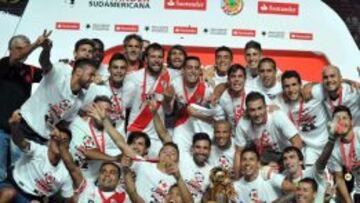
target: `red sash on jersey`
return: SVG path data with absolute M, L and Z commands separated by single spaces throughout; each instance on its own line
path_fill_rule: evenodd
M 132 132 L 137 131 L 143 131 L 153 119 L 153 116 L 150 109 L 149 105 L 146 105 L 144 109 L 140 112 L 134 121 L 129 125 L 128 130 L 128 131 Z M 154 92 L 154 93 L 158 94 L 162 94 L 167 87 L 169 86 L 170 80 L 170 75 L 168 71 L 166 71 L 166 72 L 160 75 L 156 82 L 157 82 Z M 158 101 L 157 100 L 157 108 L 158 110 L 162 102 Z M 144 74 L 146 74 L 146 71 L 144 71 Z
M 113 195 L 108 198 L 105 198 L 105 197 L 102 192 L 103 191 L 98 190 L 98 194 L 99 193 L 102 200 L 102 203 L 122 203 L 126 200 L 125 199 L 126 196 L 124 192 L 118 193 L 120 192 L 115 192 Z
M 184 87 L 185 97 L 187 104 L 184 108 L 180 110 L 180 114 L 176 121 L 175 126 L 176 127 L 183 124 L 184 123 L 188 120 L 189 116 L 189 115 L 187 111 L 187 106 L 188 106 L 193 103 L 195 103 L 200 104 L 203 100 L 205 94 L 205 90 L 206 88 L 204 83 L 200 81 L 195 91 L 191 97 L 189 99 L 186 93 L 185 84 Z

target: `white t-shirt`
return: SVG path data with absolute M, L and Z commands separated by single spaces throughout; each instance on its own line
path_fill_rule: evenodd
M 348 84 L 344 83 L 342 83 L 342 98 L 341 105 L 347 106 L 350 110 L 352 114 L 352 119 L 354 126 L 360 126 L 360 92 L 357 90 L 353 88 Z M 328 95 L 325 90 L 321 84 L 318 84 L 313 86 L 312 93 L 313 97 L 317 99 L 322 100 L 328 113 L 329 117 L 332 117 L 332 104 L 335 106 L 340 105 L 340 98 L 338 98 L 334 101 L 331 101 Z
M 94 84 L 90 85 L 89 89 L 86 94 L 82 108 L 86 109 L 88 105 L 92 103 L 97 96 L 107 96 L 112 102 L 112 107 L 115 111 L 110 115 L 110 119 L 116 124 L 116 128 L 121 134 L 125 136 L 125 110 L 123 106 L 121 100 L 122 96 L 122 88 L 112 88 L 108 80 L 101 85 Z
M 252 125 L 250 120 L 244 117 L 240 121 L 236 129 L 235 144 L 240 147 L 244 147 L 247 142 L 255 142 L 257 147 L 269 147 L 273 150 L 281 153 L 283 149 L 291 145 L 289 139 L 295 136 L 298 132 L 296 128 L 286 115 L 280 110 L 277 110 L 271 113 L 267 113 L 267 123 L 256 127 Z
M 73 136 L 71 141 L 69 150 L 75 162 L 80 168 L 85 177 L 92 181 L 94 181 L 98 176 L 98 174 L 102 161 L 98 160 L 87 160 L 85 156 L 80 149 L 83 148 L 87 148 L 91 149 L 96 148 L 102 148 L 103 144 L 102 143 L 102 133 L 98 129 L 94 128 L 95 135 L 91 132 L 89 125 L 89 119 L 84 119 L 78 116 L 77 116 L 71 124 L 70 127 Z M 105 149 L 104 153 L 111 156 L 116 156 L 121 154 L 120 150 L 113 141 L 106 131 L 105 129 L 103 134 L 105 143 L 104 144 Z M 97 145 L 94 139 L 94 135 L 96 138 L 98 143 Z
M 179 167 L 181 175 L 185 182 L 189 191 L 192 195 L 194 202 L 201 202 L 202 196 L 210 184 L 209 178 L 211 169 L 210 165 L 206 163 L 204 167 L 199 167 L 194 161 L 192 156 L 188 153 L 183 153 L 180 158 Z
M 32 195 L 37 196 L 46 196 L 48 197 L 56 193 L 60 190 L 63 197 L 70 198 L 73 194 L 72 180 L 65 166 L 61 159 L 56 166 L 52 165 L 49 160 L 48 155 L 48 147 L 31 141 L 28 141 L 30 144 L 29 150 L 24 152 L 20 159 L 15 163 L 15 167 L 13 171 L 13 177 L 17 185 L 25 192 Z
M 330 171 L 337 172 L 341 172 L 342 170 L 345 175 L 346 171 L 343 171 L 343 167 L 345 167 L 345 161 L 343 157 L 342 158 L 341 148 L 341 144 L 339 139 L 337 139 L 335 143 L 333 151 L 329 163 L 329 167 Z M 355 160 L 353 161 L 357 162 L 360 161 L 360 127 L 354 127 L 353 130 L 355 136 L 354 136 Z M 354 189 L 356 193 L 360 193 L 360 166 L 353 166 L 351 170 L 352 175 L 353 173 L 354 183 Z M 349 157 L 351 142 L 349 143 L 344 143 L 345 153 L 346 157 L 346 161 L 348 161 Z
M 233 167 L 234 158 L 235 154 L 235 144 L 233 139 L 231 138 L 232 139 L 229 148 L 223 150 L 219 148 L 214 144 L 212 146 L 211 153 L 210 151 L 209 164 L 213 167 L 217 167 L 219 166 L 225 169 L 232 169 Z
M 49 125 L 54 125 L 58 123 L 62 120 L 71 121 L 76 115 L 81 106 L 82 101 L 84 94 L 81 90 L 78 95 L 74 95 L 71 89 L 70 82 L 71 84 L 72 68 L 68 68 L 69 64 L 59 63 L 53 65 L 53 68 L 46 74 L 44 76 L 35 92 L 21 107 L 20 112 L 23 118 L 30 127 L 37 133 L 44 138 L 49 139 L 50 131 Z
M 164 202 L 164 198 L 165 198 L 171 186 L 177 182 L 173 176 L 166 174 L 162 172 L 157 168 L 157 164 L 145 162 L 133 162 L 133 168 L 136 173 L 136 179 L 135 183 L 138 194 L 143 198 L 145 202 Z
M 281 188 L 282 183 L 285 178 L 282 174 L 271 173 L 269 180 L 264 180 L 260 173 L 254 181 L 248 182 L 243 177 L 238 181 L 234 181 L 234 188 L 238 195 L 238 202 L 251 203 L 259 202 L 264 203 L 269 203 L 279 198 L 278 192 Z
M 103 81 L 107 80 L 109 78 L 110 74 L 108 70 L 108 65 L 104 64 L 101 63 L 97 71 L 97 72 L 101 77 Z
M 333 182 L 332 180 L 328 180 L 329 177 L 331 177 L 331 175 L 328 171 L 327 169 L 322 173 L 318 173 L 315 165 L 314 165 L 310 167 L 305 169 L 306 170 L 302 170 L 302 174 L 301 177 L 297 178 L 296 180 L 292 180 L 292 183 L 297 184 L 298 184 L 301 179 L 306 178 L 311 178 L 315 180 L 316 181 L 318 185 L 317 196 L 316 195 L 315 203 L 322 203 L 324 202 L 324 198 L 327 185 L 328 184 L 332 184 Z M 288 174 L 286 170 L 284 173 L 285 176 L 288 176 Z
M 232 98 L 228 91 L 223 92 L 219 100 L 219 104 L 223 110 L 227 120 L 232 124 L 233 133 L 235 133 L 235 129 L 237 125 L 238 124 L 234 121 L 237 120 L 240 121 L 240 115 L 245 115 L 246 105 L 246 96 L 250 93 L 255 91 L 260 93 L 264 96 L 266 104 L 271 104 L 272 102 L 271 101 L 265 93 L 261 92 L 261 90 L 248 87 L 245 86 L 244 89 L 245 94 L 245 98 L 240 97 Z M 235 110 L 236 112 L 236 119 L 235 118 Z M 243 106 L 243 111 L 241 107 L 241 106 Z
M 176 124 L 174 130 L 173 141 L 178 145 L 180 149 L 188 151 L 191 145 L 193 136 L 196 131 L 195 125 L 199 124 L 199 122 L 195 122 L 199 119 L 190 116 L 184 123 L 180 124 Z M 185 108 L 187 108 L 188 102 L 185 93 L 184 88 L 183 77 L 178 77 L 172 80 L 171 84 L 174 88 L 178 107 L 178 111 L 182 111 Z M 201 96 L 196 97 L 196 104 L 203 106 L 212 93 L 212 89 L 204 84 L 205 90 L 203 98 L 199 97 Z M 187 87 L 188 93 L 188 99 L 192 98 L 194 93 L 198 87 L 197 86 L 189 90 Z
M 300 105 L 301 101 L 287 103 L 280 94 L 274 101 L 288 116 L 292 121 L 298 129 L 301 137 L 305 144 L 305 148 L 309 147 L 317 149 L 322 149 L 326 143 L 328 139 L 329 134 L 328 133 L 327 124 L 328 118 L 324 107 L 321 100 L 313 99 L 309 101 L 302 103 L 302 112 L 299 118 Z M 312 157 L 311 164 L 312 164 L 316 161 L 317 157 Z
M 119 191 L 115 192 L 115 191 L 110 192 L 106 192 L 100 191 L 98 187 L 93 183 L 91 181 L 85 180 L 85 185 L 79 192 L 79 196 L 78 203 L 90 203 L 90 202 L 94 203 L 108 201 L 110 198 L 110 202 L 119 203 L 129 203 L 131 202 L 127 195 L 125 191 Z
M 275 99 L 275 98 L 278 94 L 282 92 L 282 89 L 281 82 L 277 81 L 273 87 L 268 88 L 264 86 L 263 85 L 262 81 L 260 77 L 258 77 L 254 82 L 255 86 L 267 95 L 271 100 Z

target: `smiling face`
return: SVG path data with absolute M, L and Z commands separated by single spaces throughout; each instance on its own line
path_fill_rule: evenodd
M 163 54 L 162 50 L 154 49 L 149 49 L 148 52 L 147 59 L 148 67 L 149 71 L 155 74 L 159 74 L 161 72 L 163 65 Z
M 341 75 L 337 68 L 336 68 L 332 66 L 327 66 L 329 67 L 325 67 L 322 74 L 323 83 L 324 87 L 327 91 L 332 92 L 336 91 L 340 88 L 342 79 Z
M 301 170 L 302 161 L 299 158 L 296 152 L 294 151 L 290 151 L 286 153 L 284 153 L 283 158 L 283 164 L 285 168 L 289 173 L 291 175 L 296 175 L 296 173 L 300 170 Z
M 313 203 L 316 197 L 316 191 L 314 191 L 311 184 L 307 182 L 300 182 L 298 187 L 296 191 L 296 203 Z
M 262 54 L 260 50 L 254 48 L 250 48 L 246 50 L 245 51 L 245 55 L 246 67 L 250 68 L 257 69 L 260 61 L 262 57 Z
M 122 60 L 113 60 L 109 66 L 108 71 L 109 69 L 110 77 L 109 79 L 114 83 L 120 83 L 124 80 L 126 73 L 127 69 L 127 65 L 126 61 Z
M 284 94 L 288 100 L 293 101 L 297 101 L 299 98 L 300 97 L 301 85 L 298 80 L 297 78 L 293 77 L 289 78 L 287 78 L 283 80 L 282 87 L 283 85 L 283 90 Z
M 250 119 L 253 124 L 258 125 L 264 124 L 266 121 L 267 113 L 266 106 L 262 99 L 258 99 L 256 100 L 250 101 L 247 105 L 247 110 L 246 110 Z
M 275 85 L 276 81 L 276 68 L 272 63 L 268 62 L 264 62 L 259 65 L 259 67 L 258 72 L 261 80 L 264 87 L 269 88 L 273 87 Z
M 214 128 L 214 132 L 215 144 L 218 148 L 223 149 L 225 149 L 231 142 L 231 127 L 230 123 L 226 122 L 223 123 L 215 124 Z
M 197 165 L 202 166 L 206 163 L 208 159 L 210 154 L 211 144 L 208 140 L 199 140 L 195 142 L 192 147 L 192 152 L 193 158 L 194 160 Z
M 133 38 L 128 41 L 124 48 L 125 54 L 125 55 L 127 59 L 130 63 L 136 63 L 140 58 L 142 49 L 142 45 L 141 42 Z
M 191 60 L 187 60 L 183 69 L 183 75 L 185 83 L 186 83 L 190 86 L 193 86 L 197 84 L 199 80 L 200 76 L 201 69 L 200 68 L 200 63 L 198 60 L 192 59 Z
M 239 92 L 243 91 L 245 85 L 245 81 L 246 79 L 244 74 L 240 69 L 235 72 L 230 73 L 229 77 L 228 75 L 228 80 L 229 88 L 234 92 Z
M 120 178 L 120 174 L 119 167 L 117 167 L 113 164 L 109 164 L 111 163 L 107 164 L 103 164 L 101 168 L 100 167 L 100 171 L 98 179 L 98 183 L 99 189 L 106 192 L 110 191 L 114 191 L 117 186 L 119 183 Z
M 226 74 L 226 73 L 230 66 L 232 62 L 232 56 L 230 52 L 223 50 L 218 52 L 217 51 L 215 58 L 215 63 L 217 70 L 219 73 Z
M 258 174 L 259 170 L 260 164 L 259 160 L 255 152 L 249 151 L 245 151 L 241 156 L 241 164 L 240 162 L 241 167 L 241 171 L 246 180 L 252 180 L 256 178 Z
M 178 69 L 180 70 L 184 65 L 186 55 L 185 57 L 185 55 L 183 51 L 179 49 L 172 49 L 170 53 L 169 52 L 170 62 L 169 66 L 171 66 L 171 68 Z

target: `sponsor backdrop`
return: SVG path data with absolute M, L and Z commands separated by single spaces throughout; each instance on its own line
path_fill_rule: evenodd
M 49 0 L 45 2 L 40 0 L 34 0 L 29 2 L 22 17 L 15 30 L 16 33 L 24 33 L 33 39 L 42 32 L 44 28 L 53 30 L 52 38 L 54 42 L 54 48 L 52 54 L 53 61 L 63 58 L 72 58 L 73 45 L 78 39 L 84 37 L 93 38 L 97 37 L 103 40 L 107 49 L 105 63 L 113 52 L 122 50 L 122 41 L 125 35 L 132 33 L 138 33 L 146 39 L 164 44 L 168 47 L 175 44 L 185 45 L 190 53 L 201 56 L 204 67 L 213 64 L 215 48 L 222 45 L 228 46 L 234 49 L 235 55 L 235 62 L 244 63 L 243 54 L 243 47 L 248 40 L 258 40 L 262 45 L 266 56 L 274 57 L 282 71 L 289 69 L 296 69 L 301 73 L 305 80 L 314 81 L 319 81 L 321 76 L 321 68 L 326 64 L 331 63 L 340 67 L 345 77 L 358 80 L 359 76 L 355 68 L 360 65 L 360 53 L 345 24 L 335 12 L 320 0 L 192 0 Z M 37 64 L 37 54 L 33 54 L 28 58 L 29 63 Z M 7 44 L 3 42 L 0 46 L 0 51 L 5 52 Z M 14 31 L 10 29 L 12 35 Z

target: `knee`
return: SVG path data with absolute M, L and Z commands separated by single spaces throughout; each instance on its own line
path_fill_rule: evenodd
M 12 202 L 12 198 L 13 200 L 17 192 L 16 191 L 14 188 L 5 188 L 0 190 L 0 203 L 3 203 Z

